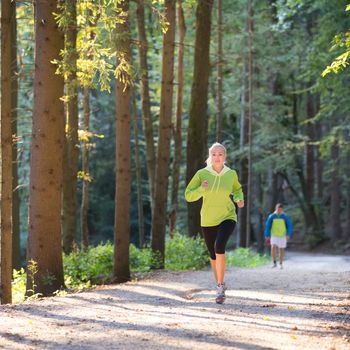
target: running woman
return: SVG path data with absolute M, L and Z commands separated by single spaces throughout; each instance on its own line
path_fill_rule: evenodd
M 234 202 L 237 204 L 238 208 L 244 208 L 244 198 L 242 190 L 236 171 L 231 169 L 224 164 L 226 159 L 226 149 L 221 143 L 214 143 L 209 149 L 209 155 L 206 162 L 207 166 L 197 171 L 186 188 L 185 197 L 188 202 L 198 201 L 201 197 L 203 199 L 201 211 L 201 226 L 204 239 L 210 255 L 210 261 L 217 287 L 216 302 L 222 304 L 225 300 L 225 292 L 226 288 L 224 279 L 226 267 L 225 250 L 228 239 L 233 232 L 236 224 L 237 218 Z M 234 197 L 232 202 L 231 196 Z

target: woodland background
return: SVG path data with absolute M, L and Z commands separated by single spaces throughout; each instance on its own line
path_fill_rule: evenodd
M 37 290 L 45 295 L 52 293 L 63 286 L 62 253 L 108 241 L 114 241 L 114 275 L 117 282 L 129 280 L 129 242 L 139 247 L 150 246 L 158 258 L 154 268 L 164 267 L 164 243 L 177 232 L 194 237 L 199 233 L 199 203 L 186 205 L 183 194 L 186 184 L 196 171 L 204 165 L 209 145 L 218 140 L 228 148 L 227 164 L 237 170 L 246 198 L 246 207 L 239 211 L 239 223 L 230 247 L 255 247 L 262 252 L 264 221 L 277 202 L 283 202 L 294 223 L 294 242 L 307 242 L 312 247 L 327 240 L 338 246 L 346 245 L 350 236 L 350 126 L 348 82 L 350 73 L 345 68 L 349 50 L 349 15 L 346 0 L 218 0 L 156 1 L 100 0 L 48 1 L 1 1 L 1 280 L 2 302 L 8 301 L 12 267 L 27 266 L 30 261 L 37 263 L 37 280 L 27 279 L 27 292 Z

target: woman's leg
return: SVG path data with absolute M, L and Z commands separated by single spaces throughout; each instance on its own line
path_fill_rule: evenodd
M 223 284 L 224 282 L 225 273 L 226 269 L 226 263 L 225 254 L 216 254 L 216 270 L 217 284 Z
M 230 236 L 233 232 L 236 224 L 233 220 L 226 220 L 219 225 L 217 237 L 215 243 L 216 262 L 216 266 L 217 280 L 218 284 L 223 284 L 225 280 L 226 263 L 225 252 L 227 242 Z
M 214 273 L 214 278 L 217 285 L 218 282 L 216 262 L 217 260 L 210 259 L 210 261 L 213 273 Z
M 215 243 L 217 235 L 218 226 L 215 226 L 211 227 L 202 227 L 202 232 L 208 251 L 210 255 L 210 261 L 216 283 L 218 283 L 217 273 L 216 260 L 215 247 Z

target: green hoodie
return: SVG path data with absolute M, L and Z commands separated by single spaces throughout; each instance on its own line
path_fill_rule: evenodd
M 196 201 L 203 197 L 201 212 L 201 227 L 208 227 L 218 225 L 225 220 L 232 220 L 237 221 L 237 217 L 234 204 L 229 196 L 233 195 L 234 202 L 245 199 L 244 198 L 242 190 L 236 171 L 225 166 L 220 173 L 215 172 L 211 166 L 206 166 L 208 167 L 198 170 L 188 185 L 185 192 L 185 197 L 188 202 Z M 204 180 L 208 180 L 208 188 L 201 187 Z

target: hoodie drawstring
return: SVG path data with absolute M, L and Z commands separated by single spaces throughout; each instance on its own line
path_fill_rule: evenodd
M 220 187 L 221 180 L 221 176 L 217 175 L 216 174 L 214 182 L 210 191 L 211 192 L 213 192 L 215 189 L 215 184 L 216 186 L 216 190 L 215 192 L 217 193 Z M 218 183 L 217 180 L 217 179 L 219 179 Z M 217 185 L 216 183 L 217 181 Z

